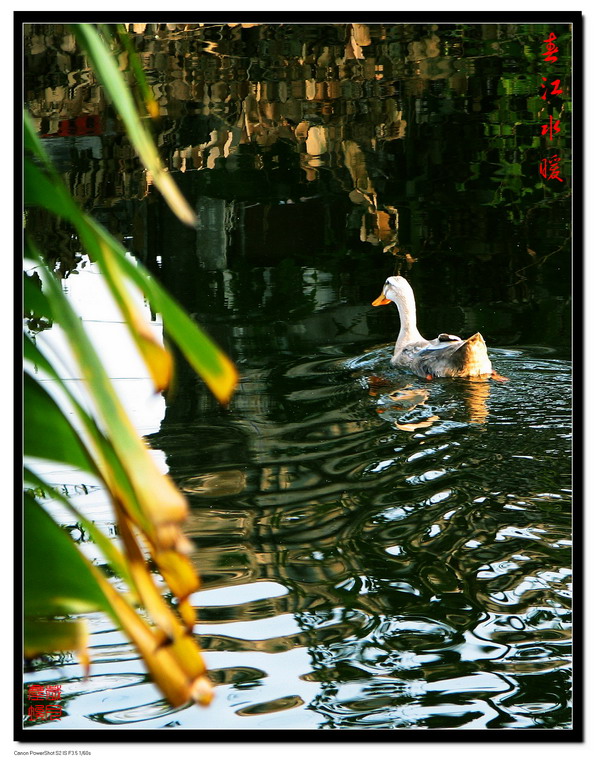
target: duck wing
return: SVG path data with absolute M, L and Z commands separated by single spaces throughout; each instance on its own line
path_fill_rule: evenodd
M 466 340 L 462 340 L 458 337 L 441 335 L 425 347 L 418 350 L 411 362 L 411 369 L 421 376 L 444 377 L 479 376 L 491 374 L 492 368 L 488 357 L 485 342 L 481 334 L 477 333 Z M 440 339 L 446 337 L 450 339 Z

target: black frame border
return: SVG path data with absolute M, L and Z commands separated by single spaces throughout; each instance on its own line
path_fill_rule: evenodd
M 22 461 L 15 459 L 14 562 L 14 742 L 35 744 L 62 743 L 72 744 L 193 743 L 313 743 L 317 744 L 386 743 L 400 744 L 417 743 L 554 743 L 563 744 L 584 742 L 584 715 L 585 699 L 584 676 L 584 532 L 585 528 L 584 507 L 584 273 L 584 68 L 583 15 L 580 11 L 543 12 L 535 11 L 381 11 L 289 12 L 229 11 L 216 12 L 135 10 L 129 11 L 14 11 L 14 157 L 22 157 L 23 57 L 22 26 L 27 23 L 43 24 L 132 22 L 155 23 L 224 23 L 231 22 L 308 24 L 377 23 L 568 23 L 573 25 L 572 47 L 573 108 L 572 135 L 572 273 L 573 447 L 573 568 L 576 576 L 573 603 L 573 727 L 569 729 L 342 729 L 338 730 L 290 729 L 237 730 L 231 729 L 156 729 L 138 730 L 110 728 L 103 730 L 68 729 L 64 731 L 24 728 L 22 721 L 22 553 Z M 14 337 L 14 455 L 23 455 L 22 416 L 22 341 L 21 334 L 22 296 L 21 271 L 23 247 L 22 208 L 15 204 L 14 298 L 15 314 Z M 22 202 L 22 174 L 15 168 L 15 197 Z

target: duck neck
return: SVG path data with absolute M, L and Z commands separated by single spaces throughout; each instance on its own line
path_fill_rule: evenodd
M 409 344 L 423 339 L 417 328 L 416 319 L 416 308 L 413 294 L 409 295 L 402 295 L 400 300 L 396 304 L 398 309 L 400 320 L 400 329 L 395 348 L 396 351 Z

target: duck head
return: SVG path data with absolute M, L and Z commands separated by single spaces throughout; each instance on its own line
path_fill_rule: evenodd
M 373 301 L 372 305 L 376 306 L 385 305 L 393 302 L 397 304 L 411 304 L 415 305 L 415 300 L 412 288 L 406 280 L 400 276 L 389 276 L 385 282 L 382 293 L 377 299 Z
M 398 308 L 401 326 L 395 349 L 396 353 L 407 344 L 424 340 L 417 328 L 416 319 L 416 307 L 414 293 L 408 282 L 402 276 L 389 276 L 385 282 L 382 293 L 371 305 L 377 306 L 384 305 L 394 302 Z

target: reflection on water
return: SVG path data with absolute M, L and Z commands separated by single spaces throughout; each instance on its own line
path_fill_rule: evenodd
M 152 270 L 234 359 L 242 378 L 228 411 L 220 409 L 186 365 L 178 359 L 176 383 L 166 399 L 149 399 L 148 383 L 119 360 L 110 371 L 156 457 L 186 495 L 192 510 L 187 529 L 204 586 L 192 599 L 199 618 L 196 633 L 217 689 L 212 707 L 170 710 L 151 684 L 133 646 L 101 615 L 91 617 L 92 676 L 86 681 L 72 656 L 34 662 L 26 682 L 62 685 L 63 719 L 26 724 L 52 729 L 455 728 L 569 728 L 572 722 L 570 707 L 570 364 L 568 360 L 568 194 L 545 188 L 533 168 L 541 147 L 525 129 L 535 114 L 536 63 L 545 25 L 135 25 L 131 28 L 162 115 L 155 132 L 165 160 L 202 220 L 198 231 L 182 229 L 163 207 L 103 104 L 103 96 L 65 27 L 40 25 L 29 30 L 27 95 L 43 139 L 73 190 Z M 495 368 L 510 381 L 421 380 L 389 364 L 398 322 L 395 310 L 378 313 L 369 305 L 396 262 L 415 286 L 422 334 L 483 332 Z M 68 231 L 33 211 L 27 221 L 63 274 L 71 297 L 91 271 Z M 57 467 L 44 472 L 112 536 L 116 534 L 102 490 L 86 477 Z M 120 348 L 114 325 L 102 314 L 89 318 L 102 350 Z M 100 566 L 104 563 L 81 529 L 49 505 Z M 77 308 L 82 314 L 98 302 L 78 298 Z M 558 24 L 560 40 L 568 42 L 568 28 Z M 85 113 L 102 119 L 75 123 Z
M 92 619 L 92 678 L 86 684 L 74 659 L 38 663 L 28 682 L 62 684 L 66 718 L 43 725 L 91 729 L 104 726 L 230 728 L 499 728 L 566 727 L 570 725 L 570 547 L 568 363 L 544 348 L 489 349 L 494 363 L 508 383 L 417 379 L 390 366 L 391 345 L 361 352 L 362 341 L 337 342 L 305 353 L 286 350 L 285 337 L 271 338 L 265 368 L 260 357 L 243 361 L 240 389 L 228 411 L 199 410 L 186 408 L 193 391 L 180 391 L 150 443 L 164 455 L 170 473 L 190 500 L 192 511 L 187 530 L 196 545 L 194 559 L 204 586 L 193 598 L 199 620 L 196 631 L 218 692 L 213 707 L 171 710 L 154 691 L 134 650 L 102 616 Z
M 560 52 L 556 68 L 562 91 L 546 106 L 561 112 L 570 111 L 571 33 L 569 24 L 522 23 L 377 23 L 373 24 L 130 24 L 129 30 L 160 112 L 152 127 L 164 162 L 198 214 L 200 226 L 194 231 L 179 225 L 166 209 L 105 102 L 105 97 L 67 25 L 25 25 L 25 99 L 47 150 L 66 176 L 68 188 L 118 237 L 126 237 L 135 253 L 185 296 L 196 282 L 197 265 L 210 272 L 253 266 L 268 267 L 294 257 L 309 268 L 318 260 L 344 259 L 347 249 L 377 264 L 384 257 L 382 280 L 393 267 L 415 268 L 416 290 L 426 305 L 434 305 L 460 325 L 494 326 L 503 344 L 543 342 L 546 332 L 554 345 L 568 332 L 568 295 L 570 291 L 570 123 L 555 137 L 565 183 L 545 183 L 537 170 L 540 159 L 553 148 L 539 128 L 546 105 L 541 97 L 543 36 L 556 33 Z M 57 260 L 61 274 L 76 268 L 80 250 L 64 223 L 32 210 L 27 224 Z M 263 298 L 283 302 L 283 284 L 273 280 Z M 119 64 L 126 66 L 127 56 L 117 50 Z

